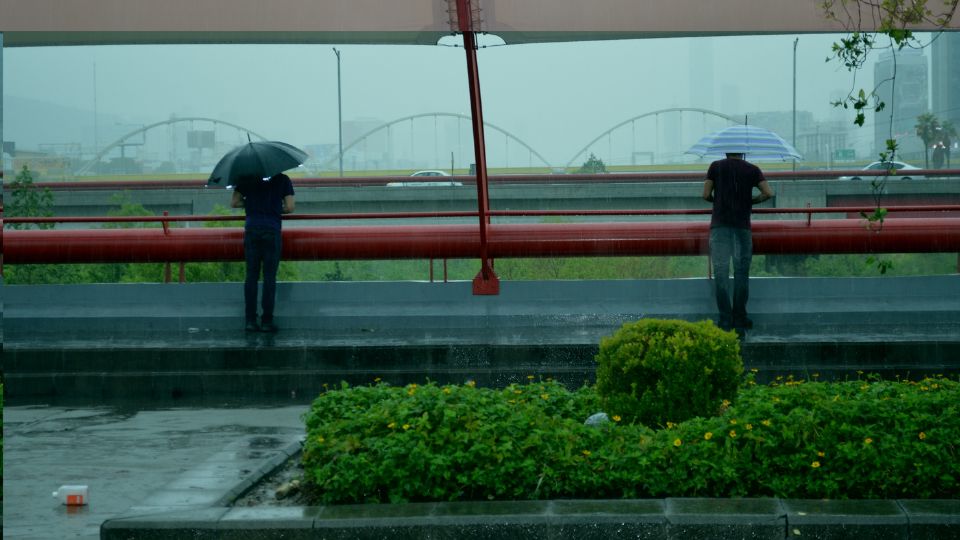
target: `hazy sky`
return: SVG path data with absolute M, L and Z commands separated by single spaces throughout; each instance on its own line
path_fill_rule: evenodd
M 790 111 L 792 107 L 793 45 L 796 35 L 689 39 L 682 38 L 515 45 L 485 48 L 478 52 L 485 120 L 516 135 L 558 165 L 594 137 L 628 117 L 668 107 L 704 107 L 735 115 L 748 111 Z M 337 142 L 337 99 L 336 58 L 330 45 L 169 46 L 4 48 L 4 97 L 27 98 L 92 112 L 95 95 L 98 111 L 133 124 L 152 123 L 176 116 L 204 116 L 235 123 L 266 136 L 300 145 Z M 469 113 L 464 50 L 458 47 L 340 45 L 344 120 L 370 118 L 385 122 L 404 116 L 426 112 Z M 797 110 L 812 112 L 819 121 L 841 115 L 828 103 L 853 86 L 853 77 L 835 62 L 824 62 L 837 35 L 800 35 L 797 50 Z M 872 66 L 859 76 L 858 87 L 872 84 Z M 5 139 L 16 140 L 18 127 L 5 123 Z M 865 138 L 872 136 L 870 128 L 863 128 Z

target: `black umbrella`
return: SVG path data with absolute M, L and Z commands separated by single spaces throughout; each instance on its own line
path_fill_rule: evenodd
M 305 152 L 289 144 L 277 141 L 255 141 L 236 147 L 223 156 L 214 168 L 207 182 L 207 186 L 213 186 L 236 187 L 242 183 L 251 182 L 270 177 L 276 174 L 301 165 L 308 157 Z

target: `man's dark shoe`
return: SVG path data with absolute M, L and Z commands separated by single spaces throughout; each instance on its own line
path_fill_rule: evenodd
M 736 319 L 733 326 L 740 329 L 753 329 L 753 321 L 750 319 L 745 317 L 743 318 Z
M 262 332 L 271 333 L 275 333 L 278 331 L 278 327 L 274 323 L 270 322 L 265 322 L 261 324 L 260 329 Z
M 256 321 L 247 321 L 245 327 L 245 331 L 250 332 L 257 332 L 261 330 L 261 328 L 257 323 Z

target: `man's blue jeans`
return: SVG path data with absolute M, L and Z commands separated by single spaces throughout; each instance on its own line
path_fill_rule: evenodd
M 710 252 L 712 261 L 714 284 L 717 305 L 719 312 L 719 324 L 721 328 L 741 327 L 746 325 L 747 319 L 746 305 L 748 300 L 749 274 L 752 258 L 752 238 L 751 229 L 719 226 L 710 228 Z M 732 258 L 734 271 L 732 305 L 729 289 L 730 262 Z
M 269 323 L 273 321 L 275 301 L 276 281 L 281 251 L 281 230 L 269 228 L 249 228 L 245 230 L 244 245 L 246 264 L 246 276 L 244 289 L 245 303 L 245 314 L 247 322 L 255 322 L 257 317 L 258 282 L 262 268 L 263 277 L 262 298 L 262 323 Z

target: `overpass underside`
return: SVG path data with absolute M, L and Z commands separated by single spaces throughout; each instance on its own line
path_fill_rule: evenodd
M 14 403 L 118 400 L 127 398 L 181 401 L 278 399 L 304 402 L 341 381 L 363 385 L 379 378 L 390 383 L 471 381 L 496 387 L 533 377 L 554 378 L 574 387 L 593 380 L 598 342 L 627 322 L 646 317 L 700 320 L 716 316 L 709 279 L 503 282 L 500 296 L 473 296 L 470 282 L 336 282 L 279 284 L 277 321 L 281 329 L 276 335 L 243 332 L 242 283 L 4 286 L 4 366 L 7 400 Z M 753 278 L 749 307 L 756 326 L 740 342 L 746 369 L 756 369 L 761 382 L 784 376 L 824 380 L 862 377 L 872 372 L 890 378 L 960 373 L 960 276 L 890 278 Z

